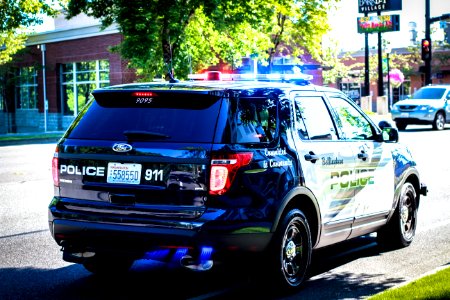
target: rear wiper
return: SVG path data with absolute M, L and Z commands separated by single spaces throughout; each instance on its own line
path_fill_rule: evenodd
M 129 140 L 152 140 L 165 139 L 169 139 L 170 137 L 171 136 L 167 135 L 161 133 L 145 131 L 132 130 L 128 130 L 123 132 L 123 133 L 128 139 Z

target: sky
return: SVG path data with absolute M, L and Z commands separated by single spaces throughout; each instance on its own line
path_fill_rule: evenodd
M 357 34 L 357 17 L 363 17 L 364 15 L 358 12 L 358 0 L 341 0 L 338 9 L 334 12 L 330 12 L 330 23 L 332 30 L 327 36 L 335 40 L 341 50 L 350 51 L 364 49 L 364 34 Z M 417 38 L 417 42 L 424 38 L 425 30 L 425 0 L 402 0 L 402 11 L 396 11 L 382 12 L 382 15 L 391 15 L 396 14 L 400 15 L 400 31 L 396 32 L 387 32 L 382 34 L 382 38 L 386 40 L 390 43 L 391 48 L 396 48 L 405 47 L 410 45 L 410 35 L 408 26 L 410 22 L 416 22 Z M 450 0 L 430 0 L 430 16 L 431 18 L 440 16 L 444 14 L 450 13 Z M 439 21 L 432 24 L 438 30 L 432 36 L 432 40 L 443 40 L 443 32 L 439 27 Z M 369 34 L 369 48 L 377 47 L 377 34 Z M 373 13 L 368 15 L 373 17 L 377 13 Z

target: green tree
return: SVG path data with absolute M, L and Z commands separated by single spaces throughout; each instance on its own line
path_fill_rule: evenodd
M 137 0 L 133 1 L 123 0 L 70 0 L 67 7 L 68 17 L 73 17 L 83 12 L 101 20 L 104 28 L 114 23 L 118 24 L 124 37 L 123 42 L 112 50 L 118 51 L 146 79 L 150 79 L 159 74 L 171 74 L 175 68 L 177 77 L 182 77 L 192 71 L 197 71 L 209 65 L 224 62 L 238 66 L 243 56 L 251 55 L 264 63 L 270 62 L 275 54 L 286 50 L 295 57 L 305 49 L 314 56 L 319 52 L 322 35 L 328 30 L 327 11 L 337 0 L 299 0 L 295 1 L 281 0 L 195 0 L 191 1 L 169 0 Z
M 47 1 L 43 0 L 1 0 L 0 5 L 0 65 L 4 64 L 10 61 L 16 52 L 25 47 L 25 43 L 27 36 L 28 28 L 34 25 L 41 24 L 43 15 L 48 15 L 52 16 L 56 14 L 55 6 L 56 0 Z
M 341 80 L 349 77 L 350 71 L 354 70 L 358 70 L 364 67 L 362 63 L 356 63 L 354 59 L 349 52 L 345 53 L 341 53 L 339 49 L 335 40 L 330 40 L 330 45 L 323 49 L 320 59 L 321 64 L 323 65 L 323 80 L 324 84 L 334 84 L 338 85 Z
M 323 50 L 320 61 L 324 67 L 323 78 L 325 84 L 339 84 L 341 79 L 350 77 L 352 70 L 356 76 L 353 80 L 360 83 L 364 82 L 364 63 L 356 61 L 351 52 L 344 53 L 339 52 L 336 41 L 329 41 L 334 44 Z M 398 53 L 394 49 L 389 56 L 389 64 L 390 70 L 399 69 L 404 75 L 407 78 L 413 74 L 418 72 L 419 65 L 423 63 L 420 57 L 420 48 L 418 44 L 407 48 L 407 52 Z M 371 49 L 369 56 L 369 78 L 371 83 L 378 83 L 378 53 L 377 49 Z M 383 39 L 383 48 L 389 47 L 389 42 Z M 386 54 L 383 50 L 383 57 L 386 58 Z M 382 74 L 385 76 L 388 74 Z

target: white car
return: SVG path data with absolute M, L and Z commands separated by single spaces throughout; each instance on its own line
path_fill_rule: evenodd
M 392 118 L 395 122 L 398 129 L 402 130 L 406 129 L 407 125 L 413 124 L 420 125 L 432 125 L 434 130 L 443 130 L 446 123 L 450 123 L 450 101 L 450 84 L 448 85 L 429 85 L 421 88 L 414 93 L 411 98 L 399 101 L 394 104 L 391 111 Z

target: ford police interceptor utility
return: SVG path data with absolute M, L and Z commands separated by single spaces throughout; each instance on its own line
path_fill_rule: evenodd
M 286 288 L 297 288 L 306 278 L 312 250 L 375 232 L 380 244 L 398 247 L 409 246 L 415 234 L 419 202 L 428 189 L 421 181 L 416 164 L 408 149 L 398 143 L 398 131 L 385 122 L 377 125 L 340 91 L 301 82 L 236 81 L 197 81 L 132 84 L 113 86 L 93 91 L 93 97 L 58 142 L 52 163 L 55 194 L 49 206 L 49 225 L 52 236 L 62 249 L 64 261 L 83 264 L 86 269 L 96 274 L 108 274 L 127 271 L 137 259 L 158 259 L 178 263 L 190 269 L 209 270 L 215 262 L 232 253 L 262 253 L 260 263 L 275 282 Z

